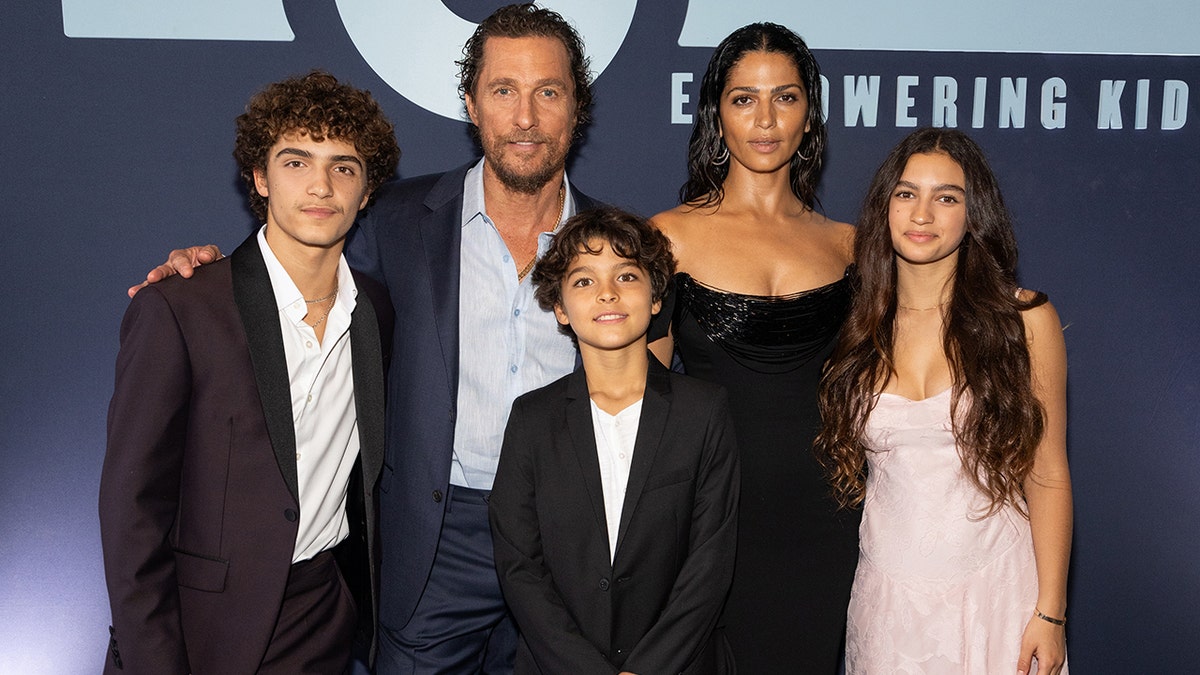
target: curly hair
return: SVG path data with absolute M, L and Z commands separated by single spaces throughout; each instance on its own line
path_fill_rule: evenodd
M 593 99 L 590 59 L 585 56 L 583 41 L 575 29 L 558 13 L 552 10 L 538 7 L 533 3 L 506 5 L 498 9 L 481 22 L 463 47 L 463 58 L 455 63 L 459 66 L 459 95 L 465 99 L 466 94 L 474 94 L 479 75 L 483 68 L 484 48 L 487 39 L 493 37 L 519 38 L 528 37 L 547 37 L 560 40 L 569 56 L 576 105 L 574 134 L 577 138 L 590 120 L 590 112 Z
M 586 254 L 600 254 L 602 247 L 593 248 L 593 242 L 599 241 L 609 245 L 616 255 L 635 262 L 647 275 L 651 285 L 651 302 L 661 301 L 668 293 L 676 265 L 669 240 L 645 219 L 613 207 L 597 207 L 580 212 L 567 220 L 553 239 L 547 251 L 538 261 L 531 276 L 537 302 L 544 311 L 551 311 L 562 303 L 562 284 L 572 263 L 580 256 Z M 560 325 L 560 331 L 575 340 L 575 335 L 570 325 Z
M 891 239 L 888 214 L 891 196 L 912 154 L 945 153 L 961 167 L 965 176 L 966 232 L 960 248 L 943 327 L 943 346 L 952 374 L 951 418 L 964 472 L 990 500 L 989 515 L 1008 502 L 1025 514 L 1022 484 L 1029 473 L 1044 430 L 1044 411 L 1033 390 L 1030 359 L 1021 312 L 1047 302 L 1044 293 L 1021 301 L 1016 280 L 1017 250 L 1011 222 L 996 180 L 979 146 L 961 131 L 926 128 L 908 135 L 887 157 L 871 182 L 857 227 L 854 250 L 858 269 L 854 302 L 823 376 L 819 399 L 823 428 L 815 442 L 815 454 L 830 476 L 835 495 L 843 506 L 859 504 L 864 498 L 867 447 L 863 443 L 864 428 L 879 391 L 895 373 L 894 355 L 897 302 L 896 256 Z
M 798 149 L 799 155 L 794 154 L 789 164 L 789 173 L 792 192 L 810 210 L 817 204 L 816 185 L 822 164 L 827 134 L 822 108 L 822 87 L 819 68 L 815 58 L 802 38 L 784 26 L 765 22 L 747 25 L 734 31 L 716 47 L 702 79 L 698 98 L 696 117 L 688 147 L 688 177 L 680 192 L 680 202 L 700 206 L 719 204 L 723 198 L 723 184 L 728 174 L 728 162 L 716 165 L 712 161 L 724 151 L 720 122 L 720 105 L 730 72 L 747 53 L 760 52 L 783 54 L 792 60 L 802 79 L 807 98 L 809 131 L 804 134 Z
M 305 76 L 293 77 L 269 85 L 251 98 L 244 113 L 236 118 L 236 140 L 233 154 L 238 164 L 240 175 L 247 185 L 250 209 L 261 222 L 266 221 L 267 199 L 257 192 L 254 175 L 255 169 L 266 171 L 269 150 L 284 134 L 299 133 L 319 142 L 329 138 L 351 143 L 364 158 L 368 193 L 372 192 L 396 172 L 400 153 L 392 125 L 370 93 L 338 82 L 335 76 L 315 69 Z

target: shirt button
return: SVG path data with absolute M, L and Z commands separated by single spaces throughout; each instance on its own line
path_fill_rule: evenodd
M 521 312 L 520 309 L 514 309 L 513 314 L 515 317 L 519 317 Z
M 518 371 L 518 367 L 515 365 L 511 365 L 510 368 L 510 372 L 515 373 L 519 372 Z
M 625 459 L 626 457 L 625 453 L 619 453 L 619 458 L 621 459 Z
M 295 456 L 297 461 L 300 461 L 301 457 L 301 453 L 297 452 Z
M 313 346 L 313 345 L 312 341 L 306 341 L 306 347 L 308 348 L 312 348 Z
M 511 261 L 511 257 L 507 254 L 503 256 L 503 262 L 507 263 Z

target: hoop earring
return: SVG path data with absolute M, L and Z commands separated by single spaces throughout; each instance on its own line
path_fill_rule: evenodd
M 807 161 L 811 160 L 811 156 L 806 156 L 802 154 L 801 153 L 800 149 L 798 148 L 796 152 L 796 156 L 802 161 Z
M 724 144 L 723 139 L 719 140 L 721 151 L 711 160 L 711 164 L 715 166 L 721 166 L 728 162 L 730 155 L 728 147 Z

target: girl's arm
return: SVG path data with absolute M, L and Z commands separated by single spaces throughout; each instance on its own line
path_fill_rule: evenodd
M 1030 357 L 1034 392 L 1044 407 L 1045 427 L 1043 438 L 1036 452 L 1033 468 L 1023 485 L 1029 513 L 1038 578 L 1038 597 L 1036 607 L 1030 608 L 1031 617 L 1024 632 L 1017 670 L 1021 673 L 1030 673 L 1031 657 L 1038 659 L 1038 675 L 1059 673 L 1065 660 L 1065 628 L 1038 616 L 1036 612 L 1053 619 L 1064 619 L 1066 615 L 1066 591 L 1072 532 L 1072 494 L 1066 450 L 1066 352 L 1061 323 L 1052 305 L 1048 303 L 1023 312 Z

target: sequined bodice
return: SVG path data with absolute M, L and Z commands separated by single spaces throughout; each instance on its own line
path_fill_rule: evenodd
M 701 283 L 684 273 L 676 275 L 677 317 L 690 315 L 709 339 L 720 346 L 732 357 L 743 365 L 759 370 L 777 371 L 801 366 L 824 352 L 839 329 L 850 307 L 850 267 L 839 281 L 813 289 L 785 296 L 763 296 L 735 293 L 716 289 Z

